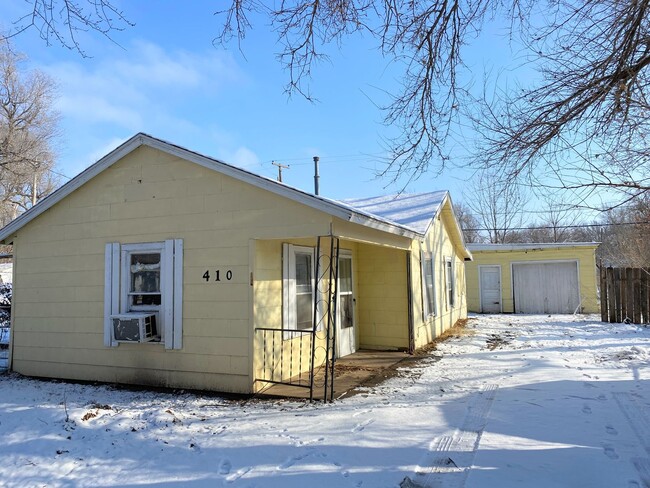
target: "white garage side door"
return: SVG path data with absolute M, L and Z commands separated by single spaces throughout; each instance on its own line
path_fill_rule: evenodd
M 580 300 L 577 262 L 549 262 L 545 263 L 531 263 L 513 264 L 513 281 L 515 313 L 574 313 L 580 304 Z
M 481 311 L 483 313 L 501 313 L 501 267 L 497 265 L 495 266 L 479 266 L 480 289 Z

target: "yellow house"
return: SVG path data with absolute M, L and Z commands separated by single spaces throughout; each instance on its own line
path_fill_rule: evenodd
M 288 382 L 362 348 L 414 351 L 466 316 L 465 260 L 470 259 L 447 191 L 339 202 L 310 194 L 144 134 L 137 134 L 1 230 L 0 241 L 14 245 L 14 285 L 10 365 L 14 371 L 33 376 L 252 393 L 274 382 Z
M 468 244 L 474 260 L 466 265 L 468 308 L 471 312 L 487 313 L 599 313 L 598 279 L 595 254 L 599 243 L 584 243 L 494 244 Z

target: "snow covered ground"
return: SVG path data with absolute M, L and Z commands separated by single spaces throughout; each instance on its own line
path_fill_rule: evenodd
M 399 375 L 356 396 L 328 404 L 293 401 L 228 400 L 216 396 L 120 390 L 116 388 L 30 380 L 11 374 L 0 375 L 0 485 L 11 487 L 41 486 L 90 487 L 98 486 L 281 487 L 490 487 L 650 487 L 650 329 L 632 325 L 599 323 L 597 316 L 480 316 L 469 321 L 467 332 L 446 342 L 414 368 L 402 370 Z

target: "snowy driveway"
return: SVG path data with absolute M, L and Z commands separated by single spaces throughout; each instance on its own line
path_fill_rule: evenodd
M 14 375 L 0 375 L 0 486 L 50 486 L 329 487 L 388 487 L 427 486 L 444 488 L 531 487 L 650 487 L 650 330 L 632 325 L 599 323 L 596 317 L 553 316 L 481 316 L 469 322 L 468 333 L 445 342 L 429 358 L 365 393 L 330 404 L 289 401 L 230 401 L 217 397 L 118 390 L 114 388 L 28 380 Z

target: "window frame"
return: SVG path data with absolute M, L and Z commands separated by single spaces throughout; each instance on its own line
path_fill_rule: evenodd
M 425 251 L 421 251 L 421 284 L 423 308 L 423 315 L 425 320 L 428 318 L 437 316 L 437 305 L 435 279 L 435 264 L 434 253 Z M 431 300 L 428 299 L 429 296 L 427 292 L 428 286 L 426 279 L 427 271 L 429 271 L 431 275 Z M 430 266 L 426 266 L 428 262 Z
M 127 313 L 142 313 L 148 310 L 156 314 L 157 333 L 160 337 L 160 341 L 148 341 L 147 344 L 164 344 L 165 349 L 182 349 L 182 313 L 183 291 L 183 239 L 170 239 L 165 241 L 121 244 L 117 243 L 107 243 L 105 247 L 104 320 L 104 346 L 109 347 L 116 347 L 120 344 L 114 340 L 111 315 Z M 161 263 L 160 289 L 161 297 L 161 306 L 129 307 L 130 273 L 130 255 L 141 253 L 160 253 Z
M 152 312 L 156 314 L 156 326 L 159 340 L 149 342 L 164 342 L 165 338 L 165 318 L 162 312 L 164 305 L 164 300 L 171 284 L 167 282 L 171 277 L 166 268 L 167 263 L 164 255 L 165 247 L 163 242 L 150 243 L 125 244 L 121 246 L 121 277 L 120 290 L 121 294 L 120 309 L 120 313 Z M 161 301 L 160 305 L 141 305 L 132 306 L 130 298 L 131 278 L 130 262 L 133 254 L 160 254 L 160 290 Z
M 300 246 L 287 243 L 283 243 L 283 269 L 282 290 L 283 294 L 282 309 L 282 318 L 283 340 L 289 340 L 297 337 L 300 335 L 291 331 L 299 331 L 301 332 L 313 330 L 314 304 L 316 291 L 316 278 L 315 274 L 316 266 L 316 252 L 315 248 L 306 246 Z M 306 254 L 311 256 L 311 310 L 312 324 L 311 329 L 299 329 L 297 321 L 297 309 L 298 303 L 297 299 L 296 270 L 296 254 Z M 319 310 L 317 305 L 316 314 L 316 319 L 318 323 L 318 331 L 322 327 Z
M 444 261 L 445 271 L 446 299 L 447 306 L 452 308 L 455 307 L 455 287 L 455 270 L 454 261 L 453 257 L 445 257 L 445 263 Z

